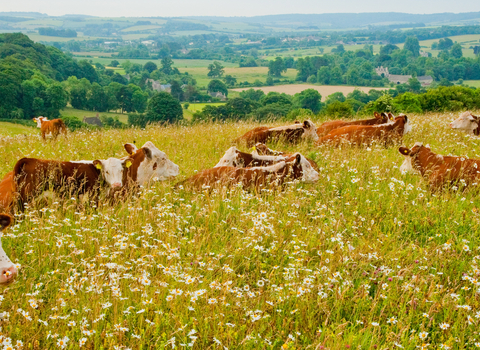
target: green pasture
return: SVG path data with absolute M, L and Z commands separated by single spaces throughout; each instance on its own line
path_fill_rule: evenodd
M 480 235 L 480 201 L 477 188 L 431 192 L 424 178 L 415 174 L 402 174 L 399 168 L 404 159 L 396 145 L 371 144 L 369 148 L 318 146 L 306 141 L 295 145 L 277 142 L 267 144 L 275 150 L 302 153 L 319 164 L 319 180 L 315 184 L 292 180 L 279 189 L 270 182 L 257 190 L 228 185 L 193 189 L 174 184 L 216 164 L 236 138 L 260 124 L 247 122 L 176 126 L 70 132 L 67 138 L 44 142 L 36 135 L 0 139 L 0 177 L 7 173 L 22 156 L 66 160 L 104 159 L 127 156 L 123 146 L 127 141 L 140 146 L 150 140 L 181 169 L 176 179 L 150 182 L 115 200 L 107 200 L 105 187 L 98 202 L 63 191 L 36 197 L 23 212 L 17 212 L 15 225 L 3 233 L 2 246 L 13 262 L 20 264 L 17 281 L 2 288 L 2 345 L 36 349 L 113 349 L 117 348 L 148 349 L 392 349 L 433 349 L 474 349 L 480 341 L 478 331 L 480 304 L 478 294 Z M 427 143 L 438 154 L 480 158 L 480 140 L 447 127 L 458 113 L 410 115 L 412 130 L 400 144 Z M 249 151 L 245 145 L 237 145 L 242 151 Z
M 37 131 L 34 127 L 30 127 L 18 124 L 11 123 L 7 122 L 0 122 L 0 137 L 3 136 L 29 135 L 36 132 Z
M 470 86 L 477 88 L 480 88 L 480 80 L 464 80 L 464 84 Z
M 126 114 L 110 112 L 102 112 L 90 111 L 75 109 L 70 107 L 66 107 L 60 111 L 61 116 L 72 116 L 77 118 L 81 121 L 82 121 L 84 117 L 95 117 L 98 113 L 99 117 L 103 115 L 113 117 L 118 117 L 121 122 L 126 123 L 128 119 L 128 115 Z

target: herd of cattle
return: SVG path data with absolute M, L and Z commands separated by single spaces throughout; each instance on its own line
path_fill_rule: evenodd
M 317 128 L 310 120 L 281 127 L 259 127 L 249 131 L 234 141 L 254 148 L 251 154 L 242 152 L 235 147 L 229 148 L 214 168 L 204 170 L 176 184 L 175 188 L 187 188 L 206 189 L 218 186 L 240 185 L 246 188 L 253 188 L 257 191 L 283 185 L 285 181 L 300 180 L 311 184 L 319 180 L 318 164 L 299 153 L 286 153 L 270 150 L 265 142 L 282 140 L 291 144 L 308 139 L 319 146 L 325 144 L 337 146 L 343 144 L 362 146 L 377 143 L 387 146 L 401 141 L 403 136 L 411 130 L 410 120 L 403 114 L 396 117 L 389 113 L 375 113 L 372 119 L 349 121 L 336 120 L 324 123 Z M 15 209 L 23 211 L 25 204 L 49 190 L 67 198 L 86 194 L 90 200 L 97 201 L 102 190 L 106 190 L 108 198 L 124 195 L 137 186 L 145 186 L 152 180 L 165 180 L 177 177 L 180 168 L 149 140 L 139 150 L 134 144 L 128 143 L 123 146 L 128 155 L 124 157 L 81 161 L 64 161 L 23 158 L 17 161 L 12 171 L 8 172 L 0 183 L 0 214 L 0 230 L 4 230 L 14 221 L 11 215 Z M 424 146 L 416 142 L 412 148 L 400 147 L 399 152 L 406 158 L 400 170 L 420 173 L 428 182 L 432 191 L 440 190 L 447 184 L 452 185 L 460 181 L 467 185 L 478 183 L 480 179 L 480 160 L 467 159 L 463 157 L 444 156 L 433 153 L 428 145 Z M 465 112 L 456 120 L 449 124 L 451 128 L 462 130 L 472 135 L 478 135 L 480 130 L 480 119 L 469 112 Z M 40 117 L 35 119 L 44 139 L 48 133 L 55 138 L 62 132 L 66 134 L 66 128 L 63 122 Z M 0 242 L 0 284 L 10 283 L 18 273 L 15 266 L 4 252 Z

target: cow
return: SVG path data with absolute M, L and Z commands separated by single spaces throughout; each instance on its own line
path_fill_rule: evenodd
M 44 140 L 46 140 L 46 134 L 52 134 L 52 139 L 56 139 L 59 134 L 62 133 L 66 136 L 67 132 L 67 128 L 63 120 L 59 119 L 48 120 L 46 117 L 41 116 L 37 118 L 33 118 L 33 121 L 37 123 L 37 127 L 41 129 L 41 135 Z
M 271 128 L 263 126 L 251 130 L 242 136 L 236 139 L 235 142 L 240 143 L 246 143 L 249 148 L 258 142 L 265 143 L 269 140 L 279 140 L 283 139 L 288 142 L 293 143 L 299 142 L 301 140 L 308 140 L 310 139 L 314 141 L 318 140 L 318 136 L 316 132 L 316 128 L 313 122 L 309 120 L 306 120 L 302 123 L 296 123 L 292 125 Z
M 466 111 L 461 114 L 458 118 L 449 124 L 449 127 L 453 129 L 457 129 L 462 131 L 468 134 L 478 136 L 480 135 L 480 117 L 473 115 L 471 111 Z
M 0 238 L 0 284 L 4 284 L 3 285 L 11 283 L 14 280 L 18 273 L 16 266 L 14 265 L 4 251 L 1 242 Z M 0 231 L 2 231 L 13 223 L 13 218 L 9 215 L 1 212 L 0 217 Z
M 331 131 L 338 128 L 351 125 L 376 125 L 383 124 L 394 121 L 394 117 L 391 113 L 387 113 L 381 112 L 383 113 L 374 112 L 374 118 L 369 119 L 348 121 L 342 120 L 338 120 L 328 121 L 320 125 L 317 129 L 317 135 L 320 137 L 327 135 Z
M 240 184 L 245 188 L 249 188 L 254 187 L 258 192 L 261 187 L 264 188 L 271 186 L 280 186 L 288 179 L 293 180 L 300 179 L 307 183 L 313 183 L 318 181 L 319 175 L 311 166 L 309 162 L 299 153 L 292 155 L 284 160 L 270 166 L 262 167 L 240 168 L 224 166 L 204 170 L 189 178 L 175 185 L 175 189 L 181 186 L 197 188 L 198 189 L 214 187 L 218 185 L 223 186 L 227 186 Z
M 262 143 L 257 143 L 253 148 L 252 156 L 256 157 L 265 156 L 280 156 L 288 157 L 292 155 L 294 153 L 287 153 L 279 151 L 273 150 L 272 150 Z M 313 160 L 309 158 L 306 158 L 313 168 L 317 171 L 319 170 L 317 163 Z
M 166 154 L 158 149 L 151 141 L 147 141 L 139 150 L 134 144 L 128 143 L 123 146 L 132 160 L 132 165 L 126 173 L 124 179 L 127 184 L 143 186 L 153 179 L 156 180 L 166 180 L 176 177 L 179 173 L 179 166 L 169 160 Z
M 330 144 L 337 146 L 343 143 L 348 143 L 352 145 L 369 145 L 375 142 L 383 143 L 387 146 L 392 143 L 400 142 L 403 136 L 404 135 L 411 131 L 410 121 L 406 115 L 400 115 L 395 118 L 394 123 L 390 123 L 371 126 L 359 126 L 355 125 L 343 127 L 332 131 L 328 134 L 318 140 L 317 145 Z
M 264 156 L 252 153 L 253 154 L 242 152 L 233 146 L 227 150 L 224 155 L 217 164 L 215 168 L 223 166 L 227 166 L 243 168 L 244 167 L 267 166 L 272 165 L 281 161 L 283 161 L 287 158 L 283 156 L 269 156 L 271 155 Z
M 51 189 L 60 194 L 76 195 L 91 193 L 95 201 L 98 196 L 102 178 L 110 187 L 110 195 L 122 188 L 123 184 L 123 180 L 127 169 L 133 164 L 133 160 L 130 157 L 123 159 L 110 158 L 106 160 L 82 161 L 68 161 L 46 160 L 31 158 L 22 158 L 15 164 L 13 173 L 15 190 L 18 195 L 19 207 L 23 209 L 24 203 L 41 194 L 44 190 Z
M 428 181 L 429 187 L 432 192 L 439 191 L 446 186 L 452 186 L 462 183 L 466 186 L 480 184 L 480 160 L 470 159 L 464 157 L 446 156 L 436 154 L 428 147 L 417 141 L 411 149 L 404 147 L 399 147 L 399 152 L 405 157 L 405 161 L 402 166 L 403 170 L 408 171 L 417 172 Z
M 13 171 L 9 171 L 0 182 L 0 212 L 13 213 L 14 195 L 15 190 L 14 187 L 14 180 Z

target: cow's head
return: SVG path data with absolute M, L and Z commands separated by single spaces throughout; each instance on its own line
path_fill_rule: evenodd
M 314 124 L 311 120 L 305 120 L 302 125 L 302 126 L 305 131 L 302 136 L 304 138 L 309 138 L 313 140 L 313 141 L 317 141 L 319 138 L 319 137 L 316 130 L 317 130 L 316 126 Z
M 134 144 L 129 143 L 124 145 L 126 151 L 131 155 L 141 155 L 134 161 L 134 166 L 137 173 L 136 181 L 138 185 L 143 185 L 152 179 L 165 180 L 175 177 L 179 174 L 179 166 L 169 160 L 166 154 L 158 149 L 151 141 L 147 141 L 139 150 Z
M 48 118 L 41 116 L 40 116 L 36 118 L 33 118 L 33 120 L 36 124 L 37 122 L 37 127 L 40 128 L 41 128 L 41 125 L 43 121 L 47 121 L 48 119 Z
M 0 242 L 0 284 L 8 284 L 14 280 L 18 273 L 17 269 L 8 257 L 3 249 L 1 245 L 1 240 Z M 0 214 L 0 231 L 2 231 L 9 226 L 13 222 L 13 218 L 7 214 Z
M 214 167 L 215 168 L 224 166 L 237 167 L 243 167 L 243 166 L 239 160 L 239 155 L 240 151 L 235 147 L 233 146 L 226 151 L 224 155 L 220 160 Z
M 412 126 L 411 125 L 410 120 L 404 113 L 400 114 L 396 117 L 395 118 L 395 123 L 403 123 L 403 135 L 407 134 L 408 133 L 412 130 Z
M 392 113 L 388 113 L 382 112 L 383 113 L 374 112 L 374 116 L 377 120 L 378 124 L 393 123 L 395 120 L 395 118 Z
M 124 184 L 123 183 L 124 174 L 129 167 L 132 166 L 133 162 L 132 158 L 128 157 L 121 159 L 113 158 L 109 158 L 105 160 L 94 160 L 93 163 L 96 168 L 100 170 L 102 175 L 105 180 L 110 186 L 113 191 L 118 190 L 122 188 Z
M 422 153 L 428 157 L 432 156 L 436 158 L 429 158 L 438 160 L 436 161 L 443 161 L 443 156 L 432 153 L 429 145 L 424 145 L 420 142 L 416 142 L 412 148 L 410 149 L 406 147 L 400 147 L 399 152 L 406 158 L 400 168 L 400 170 L 403 174 L 408 173 L 412 173 L 416 174 L 420 173 L 420 166 L 418 158 Z
M 474 134 L 474 130 L 478 128 L 480 124 L 480 122 L 479 117 L 474 116 L 470 111 L 465 111 L 467 112 L 462 113 L 458 118 L 449 124 L 450 128 L 454 129 L 458 129 L 465 132 L 470 134 Z
M 307 183 L 314 183 L 318 181 L 319 177 L 319 173 L 315 170 L 307 159 L 300 153 L 296 153 L 286 159 L 287 164 L 291 164 L 293 171 L 293 175 L 295 179 L 300 178 Z

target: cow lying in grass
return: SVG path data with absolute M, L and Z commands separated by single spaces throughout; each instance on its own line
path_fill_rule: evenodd
M 103 179 L 110 187 L 110 196 L 114 192 L 122 188 L 125 170 L 133 164 L 130 158 L 122 159 L 110 158 L 106 160 L 82 161 L 66 161 L 46 160 L 31 158 L 22 158 L 15 164 L 13 173 L 15 190 L 18 194 L 19 207 L 23 208 L 24 203 L 36 197 L 46 190 L 52 190 L 61 195 L 71 196 L 89 193 L 93 199 L 97 199 L 101 185 Z
M 252 156 L 278 156 L 280 155 L 284 157 L 288 157 L 293 155 L 293 153 L 287 153 L 275 150 L 268 148 L 265 144 L 261 143 L 257 143 L 254 147 L 254 149 L 252 153 Z M 309 158 L 306 158 L 313 168 L 317 171 L 319 170 L 317 163 L 313 160 Z
M 331 131 L 342 127 L 354 125 L 362 125 L 366 126 L 370 125 L 378 125 L 383 124 L 394 121 L 394 117 L 391 113 L 387 113 L 381 112 L 383 113 L 374 112 L 374 118 L 369 119 L 348 121 L 342 120 L 338 120 L 328 121 L 320 125 L 317 129 L 317 134 L 320 138 L 324 136 L 331 132 Z
M 449 127 L 453 129 L 457 129 L 462 131 L 470 135 L 480 136 L 480 118 L 474 115 L 470 111 L 466 111 L 461 114 L 457 119 L 449 124 Z
M 9 213 L 13 213 L 14 195 L 15 190 L 14 187 L 14 182 L 13 171 L 7 173 L 0 182 L 0 212 Z
M 359 145 L 370 145 L 375 142 L 387 146 L 396 143 L 400 143 L 404 135 L 411 131 L 410 121 L 406 115 L 401 115 L 396 117 L 394 122 L 390 123 L 371 126 L 348 126 L 333 130 L 327 135 L 318 140 L 317 145 L 328 144 L 335 146 L 338 146 L 342 144 Z
M 59 119 L 48 120 L 46 117 L 41 116 L 37 118 L 33 118 L 34 122 L 36 122 L 38 127 L 41 131 L 41 135 L 44 140 L 46 140 L 46 135 L 51 134 L 53 139 L 56 139 L 59 134 L 62 133 L 66 136 L 67 132 L 67 128 L 63 120 Z
M 297 153 L 292 156 L 288 157 L 284 160 L 270 166 L 262 167 L 240 168 L 224 166 L 204 170 L 176 185 L 177 189 L 180 186 L 196 188 L 198 189 L 207 188 L 218 186 L 228 186 L 240 184 L 245 188 L 254 188 L 258 191 L 263 188 L 273 187 L 282 185 L 285 181 L 294 180 L 302 180 L 308 183 L 312 183 L 318 181 L 319 175 L 311 166 L 309 162 L 301 154 Z
M 249 148 L 258 142 L 265 143 L 268 141 L 273 141 L 284 140 L 290 143 L 296 143 L 302 140 L 310 140 L 315 141 L 319 139 L 316 132 L 316 128 L 312 121 L 306 120 L 302 123 L 296 123 L 292 125 L 271 128 L 263 126 L 251 130 L 234 141 L 238 143 L 245 143 Z
M 480 178 L 480 160 L 470 159 L 463 157 L 445 156 L 434 153 L 429 147 L 417 142 L 411 149 L 404 147 L 399 147 L 399 152 L 405 157 L 405 161 L 402 165 L 401 170 L 420 173 L 428 182 L 430 190 L 434 192 L 440 190 L 446 186 L 457 186 L 462 185 L 467 186 L 479 184 Z
M 4 251 L 0 239 L 0 284 L 7 284 L 12 282 L 16 277 L 18 272 L 16 267 L 11 261 Z M 10 215 L 2 213 L 4 214 L 0 214 L 0 231 L 2 231 L 13 223 L 13 219 Z

